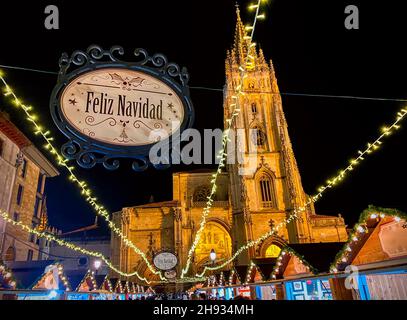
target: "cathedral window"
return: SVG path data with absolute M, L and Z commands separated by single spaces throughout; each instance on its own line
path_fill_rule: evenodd
M 251 105 L 251 109 L 252 113 L 257 113 L 257 104 L 256 103 L 252 103 Z
M 274 188 L 272 179 L 267 175 L 264 175 L 260 178 L 259 183 L 261 202 L 261 204 L 263 208 L 268 208 L 275 207 Z
M 266 136 L 262 129 L 259 127 L 257 126 L 252 129 L 253 131 L 252 135 L 253 143 L 255 143 L 258 147 L 262 147 L 264 148 L 266 144 Z
M 279 255 L 281 251 L 281 248 L 274 244 L 272 244 L 266 249 L 265 256 L 267 258 L 277 258 Z
M 211 193 L 211 189 L 209 186 L 205 185 L 204 185 L 196 188 L 194 192 L 193 199 L 196 202 L 201 202 L 208 201 L 208 197 L 209 197 Z

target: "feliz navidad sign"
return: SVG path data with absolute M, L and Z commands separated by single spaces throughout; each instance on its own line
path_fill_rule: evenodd
M 193 119 L 193 109 L 187 84 L 189 77 L 186 69 L 168 61 L 164 55 L 158 53 L 150 57 L 144 49 L 136 49 L 134 53 L 136 57 L 143 57 L 139 62 L 126 62 L 118 59 L 115 55 L 124 55 L 124 50 L 120 47 L 112 47 L 108 52 L 97 46 L 91 46 L 85 51 L 75 51 L 69 58 L 65 53 L 60 60 L 60 72 L 57 84 L 52 93 L 50 106 L 53 119 L 57 126 L 70 140 L 62 146 L 61 152 L 67 159 L 75 159 L 81 167 L 90 168 L 101 162 L 107 169 L 117 169 L 119 165 L 118 158 L 133 158 L 133 169 L 138 171 L 146 169 L 149 164 L 148 153 L 152 146 L 158 142 L 171 144 L 170 137 L 191 126 Z M 71 67 L 76 67 L 73 71 L 67 72 Z

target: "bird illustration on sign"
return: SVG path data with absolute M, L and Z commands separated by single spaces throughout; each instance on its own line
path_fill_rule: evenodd
M 141 85 L 145 79 L 140 77 L 131 78 L 127 77 L 124 78 L 119 75 L 120 74 L 114 73 L 109 73 L 112 79 L 112 82 L 121 85 L 123 90 L 128 90 L 128 91 L 132 90 L 132 87 L 137 87 L 141 86 Z

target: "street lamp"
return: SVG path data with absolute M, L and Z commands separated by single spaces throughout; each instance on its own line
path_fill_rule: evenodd
M 212 262 L 212 264 L 214 264 L 216 259 L 216 253 L 214 249 L 211 249 L 210 254 L 211 255 L 209 255 Z
M 101 266 L 102 263 L 101 260 L 95 260 L 94 263 L 95 273 L 97 274 L 98 271 Z

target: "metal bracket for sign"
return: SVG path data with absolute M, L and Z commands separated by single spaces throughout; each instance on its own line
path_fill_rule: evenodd
M 185 67 L 181 68 L 176 64 L 168 61 L 166 57 L 162 54 L 149 55 L 146 50 L 138 48 L 134 50 L 134 56 L 142 60 L 131 62 L 120 60 L 117 56 L 124 56 L 124 49 L 119 46 L 113 46 L 107 51 L 96 45 L 92 45 L 85 51 L 75 50 L 70 57 L 64 52 L 59 61 L 60 69 L 57 84 L 52 93 L 50 103 L 50 109 L 53 120 L 59 129 L 70 140 L 61 147 L 61 154 L 68 159 L 74 159 L 82 168 L 91 168 L 100 162 L 106 169 L 113 170 L 118 168 L 120 164 L 119 158 L 128 158 L 133 160 L 132 167 L 134 171 L 142 171 L 147 169 L 151 164 L 158 169 L 168 168 L 171 160 L 171 153 L 180 148 L 174 148 L 174 144 L 169 137 L 159 143 L 167 144 L 170 154 L 167 163 L 151 163 L 148 158 L 149 152 L 155 143 L 138 146 L 130 146 L 114 145 L 102 142 L 82 133 L 75 128 L 65 119 L 60 106 L 60 98 L 64 88 L 77 77 L 87 72 L 105 68 L 120 68 L 142 72 L 157 78 L 174 90 L 182 102 L 184 109 L 184 117 L 179 129 L 171 135 L 179 134 L 185 129 L 191 127 L 194 119 L 194 109 L 190 98 L 188 84 L 189 76 Z

